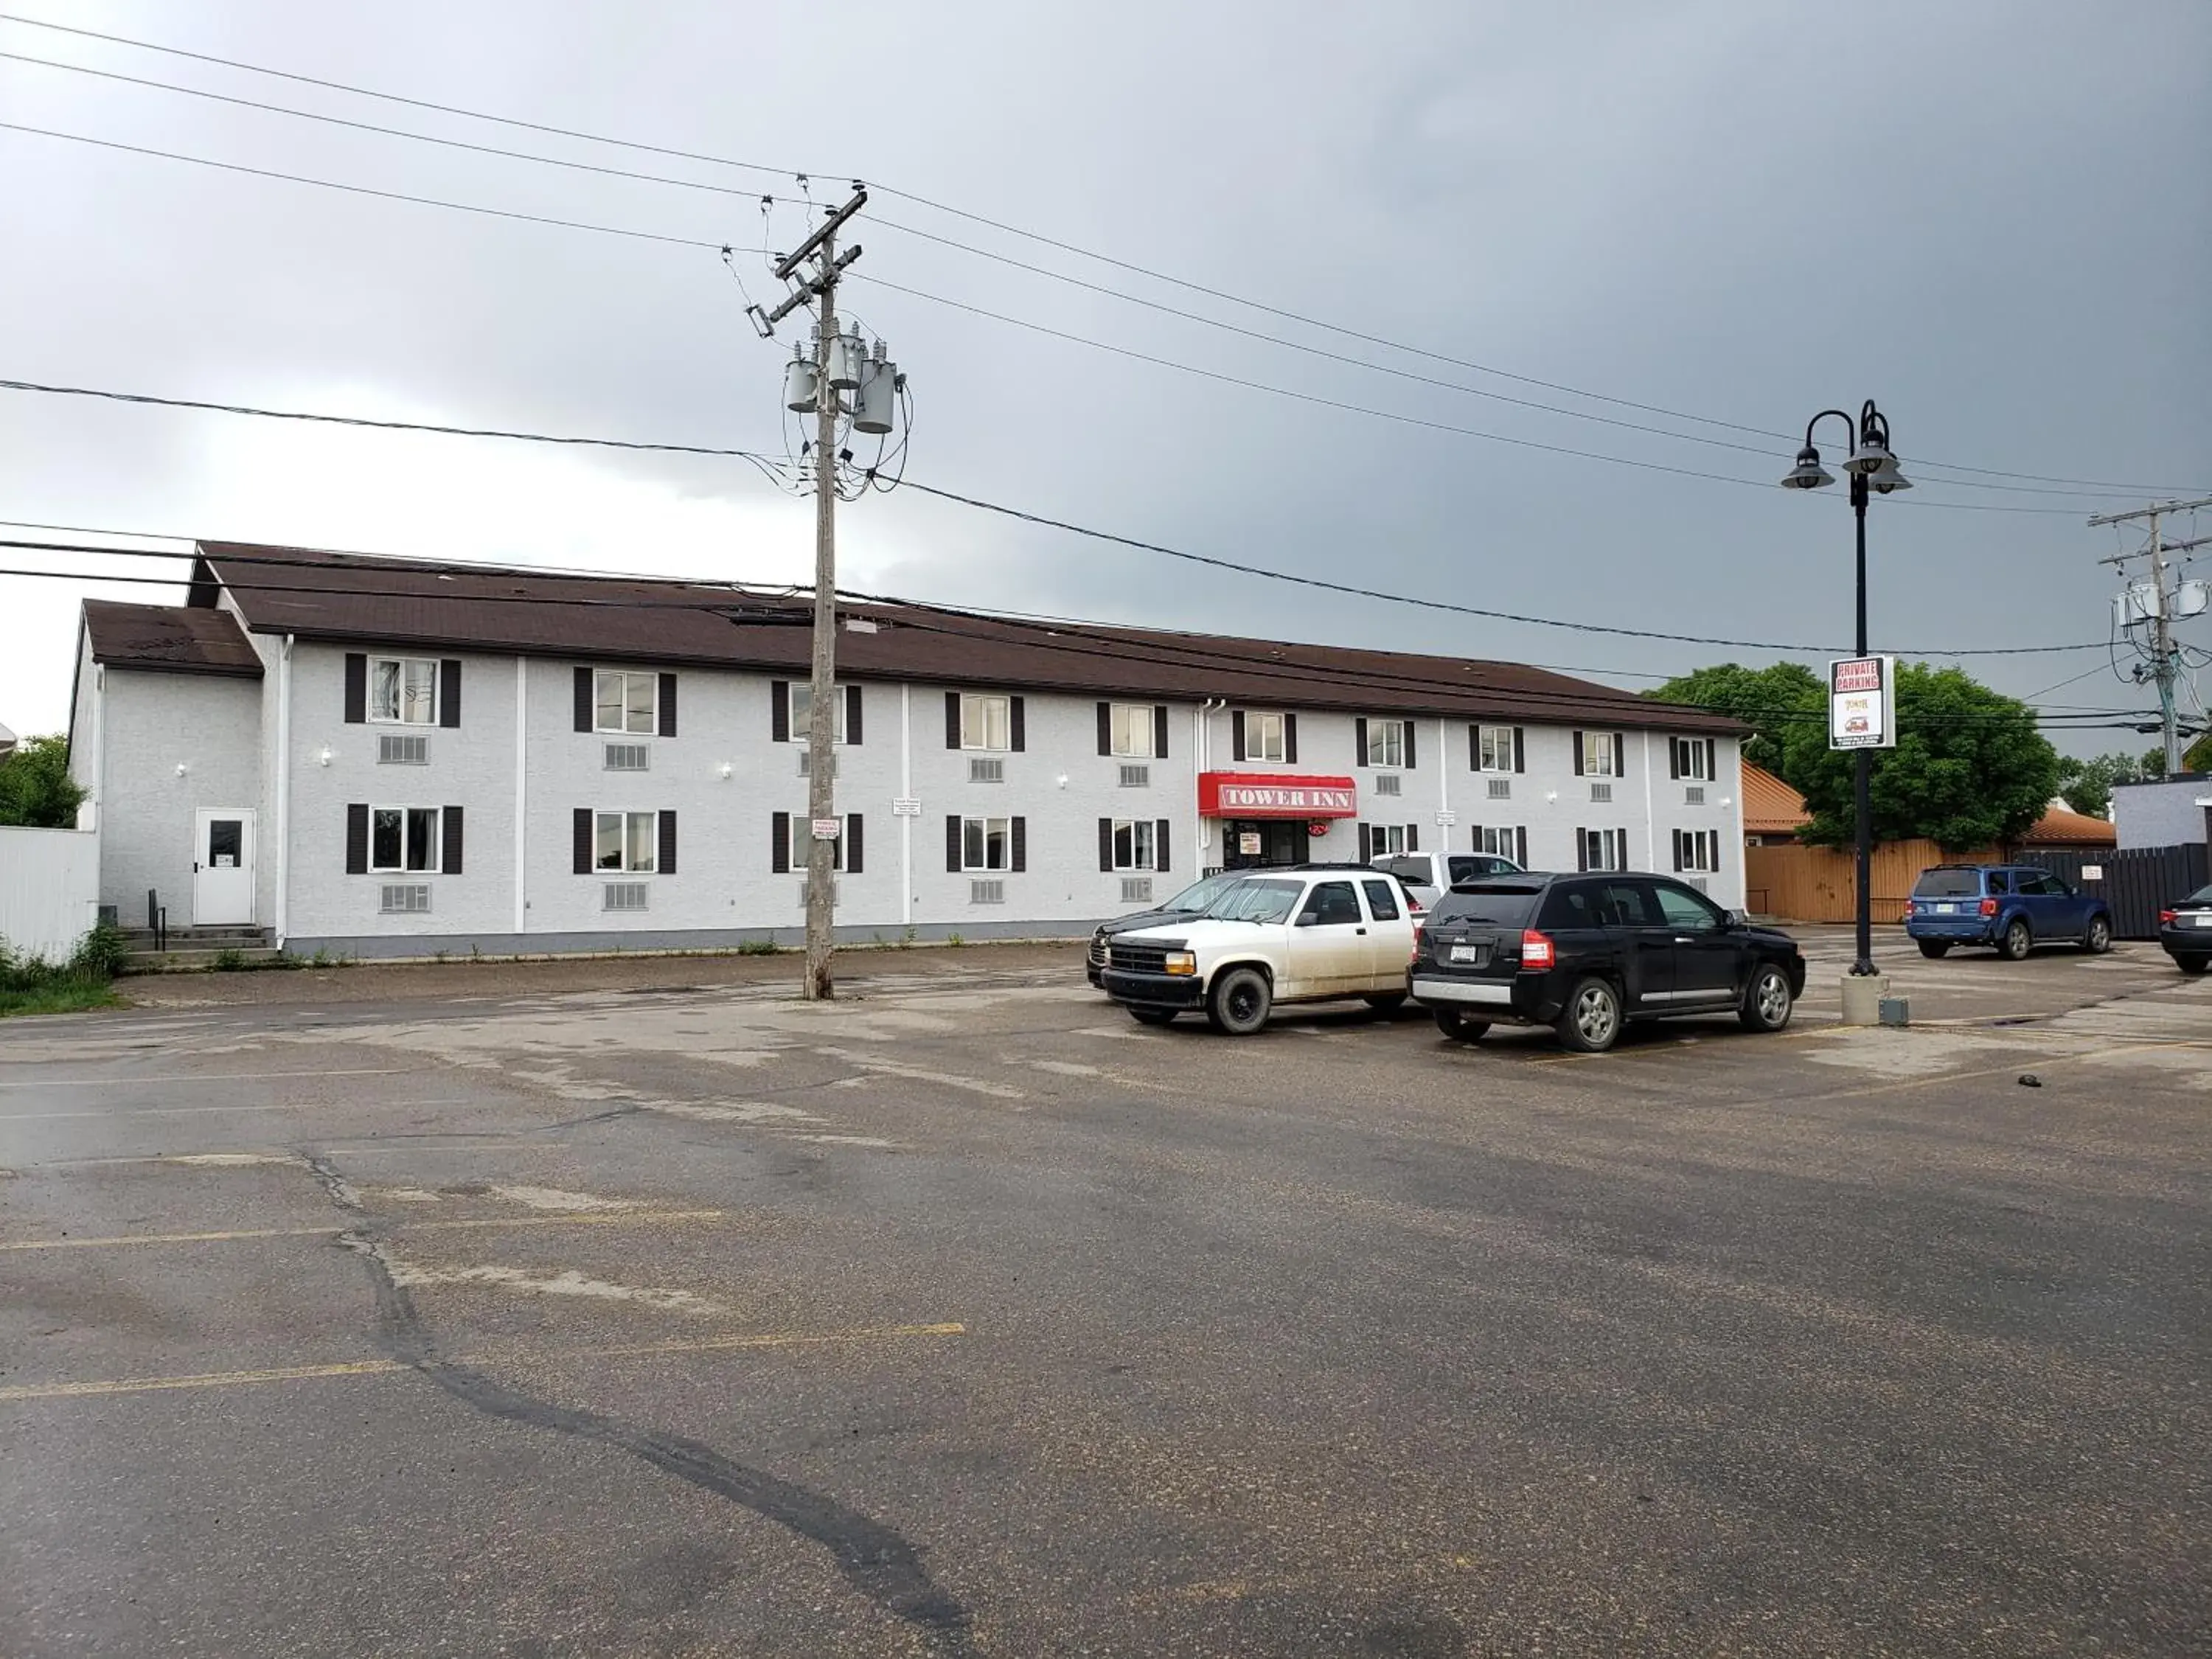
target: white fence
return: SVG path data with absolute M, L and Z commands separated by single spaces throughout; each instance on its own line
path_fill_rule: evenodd
M 99 839 L 96 832 L 0 826 L 0 939 L 13 953 L 58 962 L 67 957 L 96 920 L 99 872 Z

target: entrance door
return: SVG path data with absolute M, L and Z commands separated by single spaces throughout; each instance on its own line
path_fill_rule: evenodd
M 1225 839 L 1224 866 L 1228 869 L 1292 866 L 1308 861 L 1310 840 L 1305 822 L 1276 819 L 1228 820 L 1224 826 Z
M 196 811 L 192 918 L 195 926 L 249 924 L 253 921 L 256 815 L 252 809 L 204 809 Z

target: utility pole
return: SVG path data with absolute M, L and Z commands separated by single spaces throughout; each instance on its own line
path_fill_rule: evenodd
M 2172 624 L 2177 614 L 2194 614 L 2204 607 L 2181 613 L 2182 593 L 2179 585 L 2168 583 L 2168 553 L 2186 551 L 2212 541 L 2210 537 L 2169 544 L 2162 537 L 2160 520 L 2167 514 L 2212 507 L 2212 496 L 2191 501 L 2155 503 L 2143 509 L 2093 517 L 2087 521 L 2093 527 L 2146 520 L 2148 539 L 2145 548 L 2099 561 L 2123 570 L 2136 558 L 2148 556 L 2151 575 L 2146 593 L 2133 586 L 2124 589 L 2115 603 L 2122 629 L 2147 623 L 2148 644 L 2143 649 L 2148 672 L 2158 688 L 2165 771 L 2169 777 L 2180 772 L 2182 750 L 2178 726 L 2176 687 L 2182 667 L 2181 652 L 2172 638 Z M 2145 614 L 2138 620 L 2132 613 L 2139 609 Z
M 790 283 L 811 261 L 812 267 L 773 313 L 750 306 L 749 313 L 763 337 L 772 336 L 775 324 L 814 300 L 819 302 L 812 357 L 801 350 L 786 368 L 786 409 L 815 416 L 811 448 L 816 507 L 816 549 L 807 731 L 808 816 L 805 965 L 800 994 L 806 1000 L 832 1000 L 836 887 L 842 830 L 836 805 L 837 732 L 843 714 L 836 688 L 836 508 L 848 456 L 841 440 L 841 427 L 881 436 L 893 429 L 893 407 L 905 383 L 878 340 L 872 360 L 860 335 L 839 332 L 835 293 L 840 276 L 862 253 L 858 243 L 839 254 L 837 232 L 867 203 L 866 191 L 856 182 L 854 195 L 774 270 L 777 277 Z M 861 480 L 873 481 L 873 468 Z

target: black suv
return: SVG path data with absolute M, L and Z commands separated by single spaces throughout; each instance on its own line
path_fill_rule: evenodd
M 1496 1023 L 1552 1025 L 1565 1047 L 1598 1053 L 1613 1046 L 1625 1021 L 1733 1011 L 1751 1030 L 1776 1031 L 1786 1025 L 1806 980 L 1806 963 L 1795 941 L 1781 932 L 1750 927 L 1682 882 L 1654 874 L 1615 872 L 1492 878 L 1455 885 L 1432 908 L 1418 939 L 1409 988 L 1447 1036 L 1473 1042 Z

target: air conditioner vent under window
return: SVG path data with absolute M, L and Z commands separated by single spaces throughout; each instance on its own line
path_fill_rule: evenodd
M 1610 803 L 1613 799 L 1613 785 L 1609 782 L 1593 782 L 1590 786 L 1590 799 L 1596 803 Z
M 1003 759 L 995 758 L 971 757 L 969 764 L 969 776 L 971 783 L 1003 783 L 1005 780 L 1005 763 Z
M 431 908 L 429 884 L 385 884 L 380 887 L 380 913 L 389 915 L 428 914 Z
M 1511 779 L 1500 777 L 1487 780 L 1487 798 L 1491 799 L 1511 799 Z
M 976 905 L 1005 903 L 1005 882 L 1000 879 L 972 880 L 970 902 Z
M 380 734 L 377 759 L 380 764 L 428 764 L 428 736 L 419 734 Z
M 617 883 L 605 884 L 603 889 L 603 910 L 608 912 L 641 912 L 647 909 L 648 885 L 644 883 Z
M 799 907 L 804 910 L 809 901 L 810 884 L 803 880 L 797 884 Z M 833 909 L 841 901 L 840 884 L 833 881 L 831 884 L 830 901 Z
M 1691 805 L 1703 805 L 1705 801 L 1705 789 L 1701 786 L 1688 786 L 1685 791 L 1686 804 Z
M 649 768 L 649 746 L 642 744 L 608 743 L 604 747 L 604 769 L 611 771 L 645 771 Z
M 1709 878 L 1702 875 L 1685 874 L 1680 878 L 1700 892 L 1709 892 L 1711 885 Z
M 811 776 L 811 749 L 802 747 L 798 750 L 797 762 L 798 775 L 802 777 Z M 834 753 L 830 758 L 830 775 L 833 779 L 838 776 L 838 758 Z
M 1142 788 L 1150 787 L 1150 769 L 1148 764 L 1134 764 L 1124 763 L 1119 767 L 1119 787 L 1126 788 Z
M 1374 780 L 1375 793 L 1379 796 L 1400 796 L 1402 793 L 1402 780 L 1397 774 L 1379 774 Z
M 1121 883 L 1120 902 L 1125 904 L 1150 903 L 1153 898 L 1153 882 L 1150 877 L 1141 878 L 1124 878 Z

